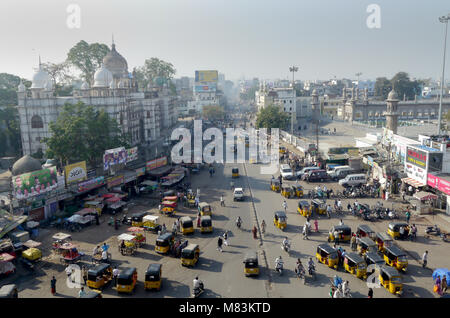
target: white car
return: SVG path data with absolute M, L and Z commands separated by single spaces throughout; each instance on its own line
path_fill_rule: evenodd
M 280 168 L 280 173 L 283 179 L 293 179 L 294 175 L 293 176 L 293 172 L 289 165 L 283 164 Z
M 244 194 L 243 188 L 235 188 L 233 194 L 233 200 L 236 201 L 243 201 L 245 197 Z

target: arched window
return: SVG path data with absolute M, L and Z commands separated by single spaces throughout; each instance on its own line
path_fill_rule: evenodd
M 37 115 L 34 115 L 31 120 L 31 127 L 34 128 L 43 128 L 43 122 L 41 117 Z

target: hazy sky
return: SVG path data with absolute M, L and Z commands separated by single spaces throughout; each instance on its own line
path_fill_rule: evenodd
M 444 25 L 438 21 L 438 17 L 450 13 L 450 0 L 413 0 L 172 0 L 0 0 L 0 71 L 31 78 L 40 53 L 43 61 L 60 62 L 65 59 L 70 48 L 80 40 L 110 44 L 113 32 L 117 50 L 128 60 L 129 70 L 142 64 L 146 58 L 157 57 L 172 63 L 177 70 L 176 76 L 194 76 L 194 71 L 200 69 L 216 69 L 230 79 L 258 77 L 263 78 L 291 78 L 288 69 L 290 65 L 297 65 L 300 69 L 296 75 L 296 79 L 326 79 L 336 77 L 355 78 L 355 73 L 362 72 L 361 78 L 390 77 L 398 71 L 408 71 L 412 77 L 440 77 L 442 65 Z M 67 8 L 71 3 L 78 4 L 81 9 L 81 29 L 69 29 L 66 23 L 68 17 Z M 379 4 L 381 11 L 381 29 L 371 29 L 367 27 L 366 21 L 370 14 L 366 10 L 370 4 Z M 448 80 L 450 71 L 445 73 Z

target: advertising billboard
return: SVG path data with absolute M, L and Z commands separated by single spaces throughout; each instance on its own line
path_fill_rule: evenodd
M 29 173 L 26 173 L 12 178 L 13 185 L 14 191 L 14 197 L 18 199 L 24 199 L 42 194 L 50 191 L 57 188 L 58 186 L 57 172 L 56 167 L 52 167 L 40 170 Z
M 87 178 L 87 174 L 86 163 L 87 162 L 84 161 L 76 163 L 66 166 L 65 167 L 65 178 L 66 184 L 69 184 L 77 182 L 86 180 Z
M 432 174 L 428 174 L 427 186 L 428 185 L 439 190 L 447 195 L 449 195 L 450 197 L 450 181 L 444 179 L 439 177 Z
M 117 186 L 123 183 L 124 181 L 124 176 L 122 175 L 118 176 L 116 176 L 108 178 L 107 181 L 107 188 L 111 188 L 115 186 Z
M 126 161 L 127 163 L 132 161 L 137 160 L 138 156 L 138 148 L 136 147 L 132 147 L 134 148 L 127 149 L 127 156 Z
M 159 167 L 167 165 L 168 161 L 167 160 L 167 156 L 163 157 L 149 161 L 146 164 L 146 171 L 150 171 L 154 169 L 159 168 Z
M 198 70 L 200 71 L 195 71 L 195 82 L 218 82 L 218 71 L 216 70 Z
M 119 164 L 123 164 L 126 163 L 127 157 L 127 150 L 123 147 L 119 147 L 121 148 L 109 149 L 111 150 L 106 150 L 103 158 L 104 166 L 104 170 L 108 170 L 111 166 Z
M 405 163 L 409 163 L 423 169 L 426 169 L 427 163 L 427 153 L 424 151 L 409 147 L 407 147 L 406 159 Z
M 216 92 L 217 88 L 217 85 L 215 84 L 209 83 L 208 84 L 204 84 L 198 85 L 197 83 L 194 87 L 194 91 L 197 92 Z
M 101 176 L 96 178 L 82 182 L 78 184 L 78 192 L 81 192 L 88 191 L 95 188 L 99 187 L 105 184 L 105 181 L 104 176 Z

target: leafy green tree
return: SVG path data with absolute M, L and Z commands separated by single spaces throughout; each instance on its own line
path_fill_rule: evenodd
M 20 132 L 19 117 L 18 112 L 16 108 L 12 106 L 7 106 L 0 110 L 0 155 L 20 155 L 21 151 L 21 137 Z
M 421 81 L 411 81 L 408 74 L 405 72 L 399 72 L 390 81 L 392 86 L 393 86 L 399 97 L 400 100 L 405 96 L 407 100 L 415 99 L 415 95 L 420 94 L 420 87 Z
M 214 121 L 217 120 L 223 120 L 225 116 L 225 112 L 223 107 L 215 105 L 210 105 L 208 106 L 204 106 L 202 112 L 205 119 Z
M 103 59 L 110 50 L 106 44 L 96 43 L 88 44 L 86 41 L 82 40 L 75 45 L 75 46 L 71 48 L 68 54 L 66 61 L 72 66 L 80 70 L 82 74 L 82 78 L 92 86 L 93 82 L 93 77 L 95 72 L 101 65 Z
M 260 110 L 261 111 L 257 114 L 256 127 L 259 128 L 273 128 L 286 129 L 286 128 L 290 122 L 290 116 L 286 113 L 281 111 L 279 107 L 274 105 L 270 105 Z
M 52 136 L 43 140 L 47 147 L 47 157 L 60 160 L 63 164 L 67 164 L 71 162 L 86 160 L 88 164 L 94 166 L 102 161 L 104 151 L 110 149 L 122 146 L 129 147 L 128 142 L 129 138 L 128 134 L 122 134 L 116 120 L 109 117 L 107 113 L 102 110 L 98 111 L 91 106 L 87 106 L 80 102 L 74 105 L 70 104 L 66 104 L 55 122 L 50 123 L 50 131 Z
M 380 77 L 376 79 L 374 90 L 375 90 L 375 96 L 376 96 L 383 100 L 387 99 L 387 97 L 392 88 L 391 82 L 385 77 Z
M 158 86 L 161 86 L 166 83 L 169 83 L 172 78 L 175 75 L 176 71 L 172 63 L 166 62 L 157 58 L 153 57 L 149 59 L 146 59 L 143 66 L 135 68 L 135 77 L 138 82 L 139 88 L 145 88 L 150 82 Z

